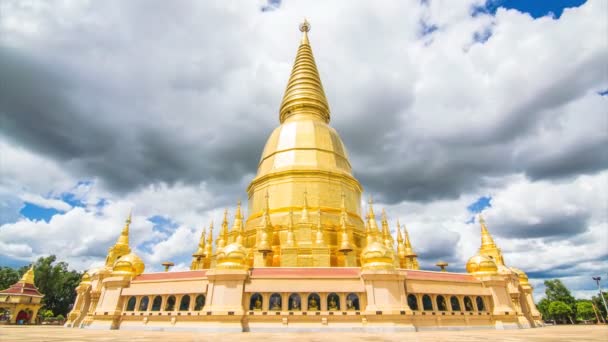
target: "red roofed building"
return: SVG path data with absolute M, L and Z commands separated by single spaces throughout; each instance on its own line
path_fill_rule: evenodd
M 0 311 L 5 322 L 12 324 L 27 324 L 32 323 L 38 312 L 41 306 L 41 301 L 44 295 L 40 293 L 34 284 L 34 271 L 32 266 L 23 276 L 19 281 L 11 286 L 7 289 L 0 291 Z

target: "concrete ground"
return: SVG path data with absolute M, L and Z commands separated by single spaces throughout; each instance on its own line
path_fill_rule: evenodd
M 73 329 L 54 326 L 0 326 L 0 341 L 127 341 L 132 342 L 155 341 L 211 341 L 215 342 L 228 341 L 272 341 L 276 340 L 300 342 L 309 341 L 341 341 L 345 342 L 356 341 L 448 341 L 452 342 L 465 341 L 478 341 L 482 342 L 499 341 L 608 341 L 608 326 L 585 325 L 573 326 L 562 325 L 534 329 L 497 331 L 496 330 L 456 331 L 432 331 L 378 334 L 358 333 L 247 333 L 209 333 L 145 331 L 95 330 Z

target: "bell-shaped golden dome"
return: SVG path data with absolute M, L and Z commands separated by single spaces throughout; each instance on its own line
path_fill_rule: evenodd
M 141 258 L 135 254 L 134 253 L 130 253 L 120 258 L 120 260 L 127 261 L 131 263 L 133 270 L 134 275 L 138 275 L 142 274 L 145 269 L 145 265 Z
M 479 274 L 493 274 L 497 273 L 498 269 L 496 264 L 493 260 L 488 257 L 480 255 L 475 255 L 469 259 L 466 265 L 466 269 L 468 273 Z
M 124 260 L 121 258 L 116 261 L 113 266 L 112 272 L 113 274 L 122 275 L 131 275 L 134 273 L 134 269 L 132 264 L 129 260 Z
M 361 253 L 361 261 L 363 269 L 373 269 L 390 270 L 394 269 L 394 266 L 391 253 L 389 249 L 382 243 L 375 241 L 373 241 L 364 248 Z
M 217 256 L 217 269 L 247 269 L 248 267 L 246 261 L 247 256 L 247 252 L 243 246 L 239 243 L 233 243 L 228 245 L 219 252 Z

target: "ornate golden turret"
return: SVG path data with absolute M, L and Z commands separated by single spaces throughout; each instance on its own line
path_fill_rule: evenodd
M 478 254 L 486 256 L 492 259 L 499 267 L 505 265 L 503 257 L 500 248 L 498 248 L 488 230 L 484 219 L 480 213 L 479 217 L 479 221 L 481 228 L 481 245 Z
M 400 260 L 405 258 L 405 247 L 403 238 L 401 233 L 401 229 L 399 220 L 397 218 L 397 232 L 396 230 L 397 238 L 397 246 L 398 256 Z
M 401 264 L 403 268 L 416 270 L 419 269 L 419 263 L 417 259 L 417 254 L 413 250 L 410 240 L 409 234 L 405 225 L 404 224 L 403 229 L 405 238 L 404 245 L 404 256 L 405 258 Z
M 318 214 L 318 221 L 316 235 L 315 243 L 316 247 L 324 248 L 327 247 L 326 243 L 325 243 L 323 234 L 322 225 L 322 213 L 320 208 L 319 207 Z
M 386 247 L 392 250 L 394 249 L 394 240 L 390 232 L 389 226 L 385 210 L 383 208 L 382 213 L 381 219 L 382 231 L 382 237 L 384 244 L 385 242 Z
M 239 200 L 238 199 L 237 206 L 234 217 L 234 222 L 232 228 L 232 232 L 236 232 L 236 231 L 240 230 L 241 226 L 243 222 L 243 216 L 241 212 L 241 201 Z
M 206 228 L 203 228 L 203 230 L 199 239 L 198 247 L 196 251 L 192 255 L 191 267 L 189 268 L 192 270 L 196 270 L 204 268 L 203 265 L 204 261 L 203 259 L 207 256 L 206 251 L 205 241 L 206 235 Z
M 216 251 L 226 246 L 228 239 L 228 213 L 227 209 L 225 209 L 222 223 L 221 228 L 216 241 Z
M 25 272 L 19 281 L 19 283 L 28 284 L 34 284 L 34 265 L 32 264 L 29 269 Z
M 376 220 L 375 214 L 373 208 L 373 200 L 371 196 L 370 195 L 368 202 L 368 219 L 371 231 L 375 238 L 379 237 L 380 233 L 380 231 L 378 226 Z
M 286 243 L 286 247 L 296 247 L 296 244 L 294 232 L 293 211 L 294 210 L 290 210 L 289 215 L 289 220 L 287 236 Z
M 300 113 L 305 113 L 309 115 L 315 115 L 319 117 L 327 124 L 330 120 L 330 109 L 326 98 L 307 35 L 310 29 L 310 24 L 305 20 L 300 26 L 300 30 L 303 34 L 289 82 L 281 104 L 280 113 L 280 122 L 282 123 L 291 116 Z
M 123 229 L 120 236 L 118 237 L 117 241 L 113 246 L 109 248 L 107 257 L 105 265 L 108 269 L 113 267 L 115 261 L 119 258 L 130 253 L 131 251 L 129 244 L 129 229 L 131 222 L 132 215 L 133 214 L 129 213 Z
M 211 258 L 213 254 L 212 245 L 213 237 L 212 237 L 214 225 L 213 224 L 213 219 L 210 224 L 209 230 L 206 243 L 205 246 L 205 255 L 207 258 Z M 205 237 L 200 237 L 203 238 Z
M 339 251 L 345 254 L 345 255 L 353 250 L 353 247 L 350 241 L 347 224 L 348 224 L 348 215 L 346 211 L 345 202 L 345 196 L 342 192 L 340 223 L 341 229 L 341 242 L 340 246 Z
M 260 230 L 259 236 L 260 238 L 259 243 L 257 247 L 258 252 L 264 254 L 268 253 L 272 251 L 269 238 L 269 231 L 273 230 L 270 220 L 268 205 L 268 194 L 266 194 L 266 203 L 261 224 L 259 228 Z

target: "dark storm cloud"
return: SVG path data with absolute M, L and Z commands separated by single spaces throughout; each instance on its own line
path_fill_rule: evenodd
M 265 139 L 277 123 L 277 109 L 289 72 L 288 66 L 279 80 L 273 77 L 279 65 L 292 65 L 297 40 L 263 46 L 268 39 L 254 25 L 244 24 L 238 11 L 207 6 L 185 6 L 158 2 L 146 3 L 146 11 L 141 11 L 141 4 L 108 2 L 95 4 L 89 11 L 108 18 L 95 25 L 82 21 L 69 30 L 49 18 L 48 41 L 33 41 L 20 47 L 5 45 L 0 50 L 0 75 L 7 79 L 0 94 L 1 131 L 3 135 L 66 166 L 77 178 L 98 178 L 113 191 L 126 192 L 157 182 L 197 184 L 205 180 L 218 197 L 233 202 L 255 172 Z M 608 157 L 601 147 L 605 140 L 592 145 L 582 142 L 556 153 L 542 153 L 533 146 L 526 153 L 514 154 L 522 139 L 535 135 L 534 130 L 549 117 L 546 112 L 579 97 L 600 80 L 597 55 L 590 55 L 579 67 L 559 76 L 545 88 L 526 99 L 513 99 L 513 108 L 490 126 L 450 132 L 449 136 L 439 137 L 409 128 L 410 118 L 428 113 L 412 113 L 412 106 L 416 100 L 417 66 L 403 51 L 410 42 L 405 36 L 391 34 L 393 27 L 377 16 L 366 18 L 382 35 L 360 25 L 360 21 L 344 22 L 327 44 L 327 34 L 310 36 L 332 110 L 332 125 L 338 129 L 349 151 L 354 172 L 368 192 L 389 204 L 405 200 L 422 201 L 457 197 L 487 185 L 487 179 L 522 172 L 535 179 L 566 177 L 606 169 Z M 269 21 L 282 7 L 271 15 L 261 14 Z
M 586 212 L 582 213 L 570 214 L 565 212 L 561 213 L 545 214 L 540 222 L 534 223 L 522 222 L 507 218 L 498 221 L 492 225 L 492 230 L 496 235 L 511 238 L 539 238 L 539 237 L 551 239 L 569 239 L 588 230 L 588 222 L 590 213 Z
M 590 277 L 598 273 L 597 268 L 592 266 L 593 263 L 601 265 L 608 262 L 608 254 L 596 258 L 580 260 L 574 263 L 568 262 L 554 266 L 548 269 L 529 272 L 526 272 L 530 278 L 552 279 L 571 276 L 574 274 L 588 275 Z

